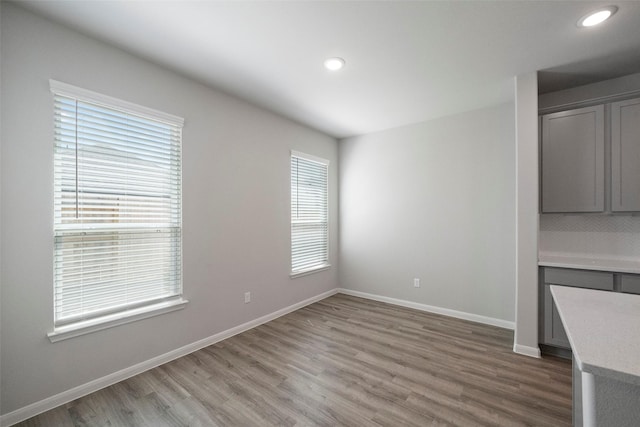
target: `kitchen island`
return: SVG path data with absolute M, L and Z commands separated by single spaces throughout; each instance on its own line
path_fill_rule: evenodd
M 570 343 L 574 360 L 574 426 L 640 426 L 640 296 L 595 290 L 560 286 L 551 286 L 551 292 Z

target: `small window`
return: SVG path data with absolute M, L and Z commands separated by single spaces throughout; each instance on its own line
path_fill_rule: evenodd
M 328 240 L 328 173 L 329 161 L 297 152 L 291 152 L 291 251 L 292 255 L 291 276 L 297 276 L 329 267 Z
M 83 323 L 93 324 L 142 313 L 147 309 L 164 309 L 182 302 L 181 153 L 182 119 L 51 80 L 51 89 L 54 94 L 54 315 L 55 332 Z

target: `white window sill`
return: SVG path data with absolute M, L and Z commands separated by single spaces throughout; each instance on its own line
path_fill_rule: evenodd
M 290 273 L 290 277 L 291 279 L 308 275 L 316 273 L 322 271 L 328 270 L 331 266 L 330 264 L 326 264 L 321 266 L 306 270 L 298 271 Z
M 182 309 L 186 306 L 189 300 L 180 299 L 164 302 L 105 316 L 88 320 L 73 323 L 55 328 L 53 332 L 46 334 L 51 342 L 56 342 L 87 334 L 124 324 Z

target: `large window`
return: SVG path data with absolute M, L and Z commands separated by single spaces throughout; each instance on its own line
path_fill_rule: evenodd
M 292 259 L 291 272 L 292 276 L 304 274 L 329 267 L 328 242 L 328 161 L 298 152 L 291 152 L 291 247 Z
M 82 327 L 113 322 L 121 323 L 123 318 L 139 316 L 146 317 L 152 312 L 165 310 L 182 305 L 181 239 L 181 145 L 182 119 L 51 80 L 51 89 L 54 94 L 54 331 L 50 338 Z

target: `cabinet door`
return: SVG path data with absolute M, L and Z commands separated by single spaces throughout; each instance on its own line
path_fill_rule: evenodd
M 640 275 L 635 275 L 625 274 L 621 276 L 621 292 L 626 293 L 640 294 Z
M 612 179 L 611 184 L 612 190 L 611 199 L 613 211 L 640 211 L 640 98 L 613 103 L 611 105 L 611 154 L 612 161 L 611 165 Z
M 546 284 L 544 286 L 544 344 L 552 345 L 569 349 L 570 345 L 569 341 L 561 321 L 560 316 L 554 302 L 550 289 L 550 285 Z
M 542 168 L 542 212 L 548 213 L 561 212 L 604 212 L 604 106 L 600 105 L 545 115 L 542 120 L 541 164 Z

